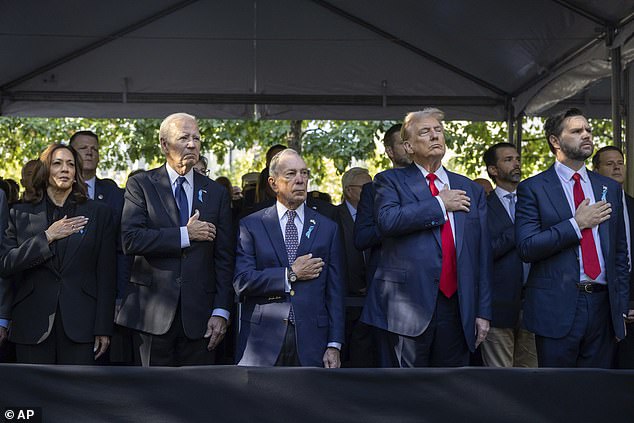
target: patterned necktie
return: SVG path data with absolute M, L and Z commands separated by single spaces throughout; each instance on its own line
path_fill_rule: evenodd
M 179 176 L 176 181 L 175 198 L 179 209 L 180 227 L 186 226 L 188 222 L 189 218 L 189 206 L 187 197 L 183 185 L 186 180 L 186 178 L 182 176 Z
M 442 262 L 440 284 L 440 290 L 447 298 L 451 298 L 455 293 L 457 289 L 457 272 L 456 253 L 451 224 L 447 214 L 446 222 L 441 227 L 441 238 Z M 437 196 L 439 192 L 435 184 L 437 177 L 434 173 L 429 173 L 426 177 L 429 182 L 429 188 L 432 195 Z
M 299 240 L 297 228 L 294 223 L 295 217 L 297 214 L 295 210 L 287 210 L 287 221 L 285 229 L 285 242 L 289 264 L 289 266 L 293 264 L 296 258 L 297 251 L 299 243 Z M 289 311 L 289 320 L 293 325 L 295 322 L 295 317 L 294 312 L 292 304 Z M 291 291 L 291 296 L 293 293 Z
M 298 232 L 294 222 L 295 218 L 297 214 L 295 210 L 287 210 L 287 221 L 285 229 L 285 243 L 287 251 L 289 266 L 293 264 L 295 260 L 299 242 Z
M 580 241 L 584 271 L 591 279 L 595 280 L 601 272 L 601 269 L 592 230 L 592 228 L 586 228 L 581 231 L 582 238 Z M 580 181 L 580 175 L 576 173 L 571 177 L 574 181 L 573 192 L 575 207 L 576 209 L 585 198 L 585 196 Z
M 510 193 L 503 196 L 509 200 L 509 211 L 511 219 L 514 224 L 515 221 L 515 211 L 516 213 L 515 206 L 515 196 L 517 196 L 513 193 Z

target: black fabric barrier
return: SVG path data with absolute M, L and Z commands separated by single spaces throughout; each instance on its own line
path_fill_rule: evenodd
M 488 422 L 538 423 L 549 422 L 634 422 L 634 371 L 531 369 L 495 369 L 473 368 L 451 369 L 373 369 L 245 368 L 230 366 L 167 368 L 149 368 L 0 365 L 0 410 L 39 407 L 43 422 L 252 422 L 256 423 L 323 422 Z

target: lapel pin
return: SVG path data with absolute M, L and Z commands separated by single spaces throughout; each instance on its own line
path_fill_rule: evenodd
M 601 201 L 607 201 L 607 193 L 608 189 L 606 185 L 602 186 L 602 190 Z
M 309 239 L 312 232 L 315 226 L 313 225 L 311 225 L 305 235 L 306 235 L 306 238 Z M 311 222 L 312 224 L 312 221 Z
M 103 194 L 99 194 L 97 197 L 99 200 L 103 200 L 104 196 L 103 198 Z
M 198 194 L 198 198 L 199 202 L 203 203 L 203 193 L 206 194 L 207 194 L 207 191 L 202 189 L 199 189 Z

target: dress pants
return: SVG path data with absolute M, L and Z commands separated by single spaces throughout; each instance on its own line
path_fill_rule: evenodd
M 39 344 L 15 344 L 16 352 L 16 360 L 18 363 L 33 364 L 54 364 L 77 365 L 95 365 L 94 342 L 84 343 L 78 343 L 71 340 L 66 334 L 63 325 L 61 314 L 58 308 L 54 318 L 53 326 L 47 338 Z
M 173 321 L 168 331 L 162 335 L 154 335 L 143 332 L 137 332 L 138 336 L 134 340 L 139 353 L 140 364 L 145 367 L 150 366 L 180 366 L 209 365 L 214 364 L 215 359 L 215 355 L 214 351 L 208 351 L 207 347 L 209 342 L 209 338 L 193 339 L 189 339 L 184 332 L 181 315 L 181 307 L 180 300 Z
M 415 367 L 455 367 L 468 366 L 470 357 L 463 331 L 459 312 L 458 295 L 453 295 L 452 298 L 447 298 L 439 292 L 437 298 L 435 311 L 427 329 L 419 336 L 411 337 L 391 333 L 391 343 L 398 367 L 406 368 Z
M 285 336 L 280 353 L 275 364 L 276 367 L 287 366 L 301 366 L 298 355 L 296 342 L 296 338 L 295 325 L 288 322 Z
M 610 305 L 607 291 L 588 293 L 578 291 L 574 320 L 570 332 L 562 338 L 551 338 L 536 335 L 536 344 L 538 356 L 539 367 L 578 367 L 601 368 L 612 368 L 614 364 L 616 346 L 616 342 L 610 316 Z

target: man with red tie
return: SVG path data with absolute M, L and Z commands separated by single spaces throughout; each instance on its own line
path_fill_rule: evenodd
M 376 190 L 375 206 L 379 229 L 382 239 L 381 256 L 368 295 L 364 312 L 365 322 L 383 330 L 394 352 L 397 367 L 444 367 L 469 365 L 469 355 L 486 337 L 491 317 L 490 272 L 491 262 L 484 191 L 480 186 L 465 177 L 446 170 L 441 162 L 446 150 L 442 121 L 444 114 L 439 109 L 429 108 L 421 111 L 409 113 L 405 118 L 401 131 L 404 147 L 413 159 L 413 163 L 403 169 L 391 169 L 377 175 L 374 182 Z
M 624 318 L 627 314 L 629 283 L 626 235 L 623 219 L 622 191 L 619 183 L 586 169 L 584 161 L 591 156 L 594 148 L 591 130 L 587 120 L 578 109 L 570 109 L 550 117 L 545 124 L 546 137 L 550 148 L 556 158 L 555 164 L 545 171 L 519 184 L 516 211 L 516 239 L 520 257 L 532 265 L 526 285 L 524 320 L 527 329 L 535 333 L 539 367 L 592 367 L 609 368 L 613 366 L 616 341 L 625 338 L 625 325 Z

